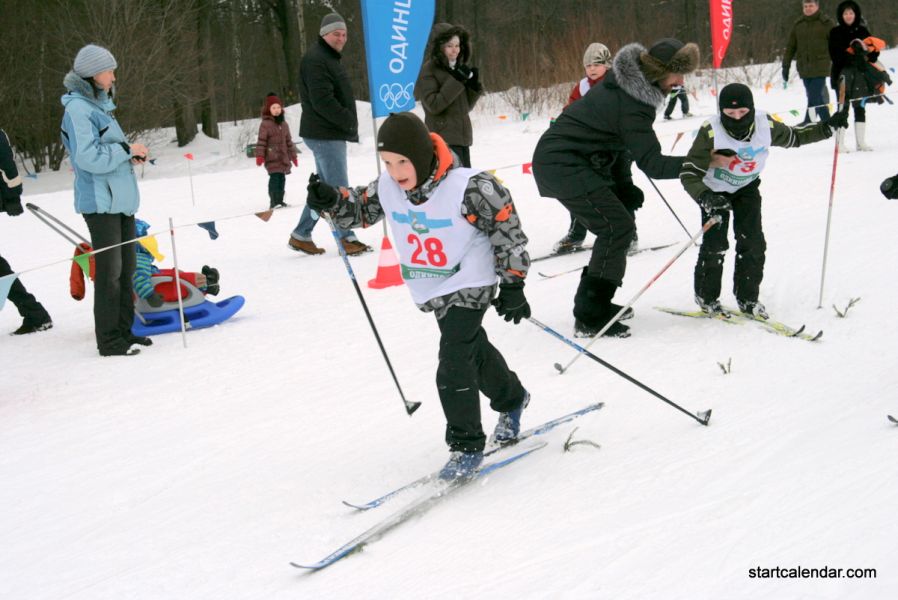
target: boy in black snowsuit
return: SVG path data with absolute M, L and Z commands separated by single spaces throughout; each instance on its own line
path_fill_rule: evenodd
M 694 274 L 695 301 L 705 313 L 712 314 L 725 312 L 719 301 L 724 255 L 728 247 L 727 237 L 731 210 L 733 214 L 736 255 L 734 279 L 734 291 L 740 311 L 755 318 L 768 319 L 765 307 L 758 300 L 760 284 L 762 280 L 766 247 L 761 218 L 760 174 L 768 157 L 770 146 L 793 148 L 830 138 L 834 128 L 847 128 L 847 112 L 838 112 L 827 120 L 802 127 L 790 127 L 774 119 L 764 112 L 755 110 L 751 90 L 743 84 L 733 83 L 724 87 L 719 94 L 720 115 L 713 117 L 702 125 L 683 164 L 679 178 L 687 192 L 701 207 L 703 223 L 716 214 L 722 217 L 720 226 L 712 228 L 704 234 Z
M 383 218 L 390 224 L 405 283 L 421 311 L 434 312 L 441 333 L 436 383 L 447 423 L 445 437 L 452 455 L 439 476 L 444 479 L 471 476 L 482 460 L 486 440 L 480 419 L 480 391 L 490 399 L 490 407 L 501 414 L 491 439 L 499 443 L 513 440 L 519 434 L 521 413 L 529 401 L 529 395 L 497 349 L 489 341 L 480 321 L 491 304 L 502 317 L 517 324 L 531 315 L 523 290 L 529 263 L 525 236 L 509 192 L 488 172 L 463 167 L 440 136 L 430 133 L 422 121 L 410 112 L 391 114 L 378 131 L 377 147 L 387 171 L 367 186 L 338 190 L 319 181 L 314 174 L 309 182 L 307 203 L 312 210 L 331 213 L 338 228 L 369 227 Z

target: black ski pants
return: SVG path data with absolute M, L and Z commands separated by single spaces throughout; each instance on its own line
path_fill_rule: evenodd
M 114 350 L 126 343 L 131 334 L 131 328 L 134 316 L 134 305 L 132 289 L 132 278 L 136 264 L 136 249 L 133 242 L 95 254 L 94 318 L 97 347 L 101 353 Z M 135 217 L 117 213 L 115 214 L 83 214 L 89 230 L 92 247 L 96 250 L 128 240 L 135 240 Z
M 765 262 L 766 243 L 762 228 L 761 205 L 762 201 L 759 189 L 760 179 L 732 194 L 722 194 L 730 199 L 732 206 L 732 216 L 736 251 L 733 292 L 739 302 L 757 301 Z M 696 295 L 706 302 L 719 299 L 725 253 L 729 247 L 727 239 L 730 219 L 730 211 L 720 212 L 723 219 L 721 223 L 711 228 L 704 234 L 694 274 L 694 290 Z M 702 223 L 707 222 L 711 215 L 702 209 Z
M 51 319 L 44 307 L 37 301 L 34 295 L 30 294 L 18 278 L 12 283 L 9 291 L 8 298 L 16 307 L 19 313 L 24 318 L 24 324 L 35 326 L 41 325 L 50 321 Z M 0 254 L 0 277 L 12 274 L 14 272 L 7 261 Z
M 441 334 L 439 349 L 439 363 L 436 380 L 439 396 L 447 423 L 445 438 L 451 451 L 482 451 L 486 441 L 481 422 L 480 391 L 490 400 L 490 407 L 497 412 L 508 412 L 519 407 L 524 398 L 525 391 L 516 374 L 512 372 L 499 352 L 489 341 L 481 323 L 487 308 L 473 309 L 453 306 L 437 321 Z
M 615 192 L 613 187 L 602 187 L 585 196 L 559 200 L 567 210 L 591 232 L 596 236 L 588 268 L 588 275 L 611 281 L 619 287 L 622 283 L 626 268 L 627 252 L 635 229 L 634 208 L 630 211 L 629 202 L 625 203 Z M 641 191 L 639 197 L 641 205 Z

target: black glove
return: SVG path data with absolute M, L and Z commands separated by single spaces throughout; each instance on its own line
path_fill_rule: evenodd
M 898 175 L 888 178 L 882 182 L 880 189 L 883 195 L 888 199 L 898 199 Z
M 516 325 L 523 319 L 529 318 L 531 314 L 531 310 L 523 291 L 524 283 L 520 283 L 500 284 L 498 297 L 492 300 L 491 304 L 495 306 L 498 314 L 504 317 L 505 321 L 513 321 Z
M 2 205 L 4 210 L 11 216 L 20 216 L 23 212 L 23 208 L 21 204 L 20 198 L 16 197 L 14 198 L 5 200 Z
M 465 86 L 475 91 L 479 91 L 482 90 L 482 86 L 479 81 L 479 70 L 476 66 L 471 69 L 471 75 L 465 83 Z
M 450 74 L 456 79 L 462 83 L 467 83 L 472 76 L 472 72 L 471 68 L 463 64 L 457 64 L 455 68 L 450 70 Z
M 730 210 L 732 207 L 730 200 L 723 196 L 710 190 L 705 190 L 700 196 L 699 203 L 703 210 L 710 214 L 714 214 Z
M 848 114 L 847 110 L 843 111 L 838 111 L 833 115 L 829 118 L 824 121 L 831 129 L 846 128 L 848 127 Z
M 149 305 L 154 308 L 158 308 L 162 306 L 164 302 L 163 296 L 157 292 L 155 292 L 150 296 L 146 300 Z
M 318 212 L 329 211 L 335 207 L 339 198 L 339 194 L 338 190 L 320 181 L 319 175 L 312 173 L 309 179 L 309 183 L 307 187 L 307 202 L 308 206 Z

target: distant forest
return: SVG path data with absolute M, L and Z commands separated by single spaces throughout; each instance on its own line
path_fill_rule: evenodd
M 175 127 L 180 145 L 188 143 L 199 131 L 218 138 L 218 123 L 258 116 L 265 93 L 278 92 L 288 104 L 297 102 L 298 65 L 303 52 L 316 39 L 321 17 L 334 10 L 345 16 L 349 37 L 343 59 L 360 101 L 368 98 L 360 3 L 353 0 L 0 0 L 3 47 L 0 57 L 0 126 L 7 131 L 18 151 L 39 169 L 58 169 L 64 155 L 59 139 L 62 81 L 80 47 L 90 42 L 108 46 L 118 61 L 116 92 L 122 106 L 116 116 L 131 135 L 161 127 Z M 437 0 L 436 20 L 464 26 L 471 32 L 475 64 L 488 91 L 502 91 L 512 87 L 539 88 L 580 78 L 582 50 L 592 41 L 604 42 L 613 52 L 634 40 L 647 46 L 660 37 L 675 37 L 700 44 L 706 66 L 710 58 L 709 8 L 707 0 Z M 801 0 L 734 0 L 735 30 L 723 67 L 773 61 L 782 55 L 792 23 L 801 15 Z M 898 37 L 898 0 L 866 0 L 859 2 L 870 31 L 893 47 Z M 821 10 L 834 17 L 836 0 L 821 0 Z M 392 0 L 383 0 L 388 10 Z

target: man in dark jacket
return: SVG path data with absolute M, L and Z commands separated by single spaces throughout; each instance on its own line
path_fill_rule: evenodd
M 346 142 L 359 142 L 358 123 L 354 98 L 349 78 L 341 62 L 341 53 L 347 41 L 347 29 L 343 18 L 335 12 L 323 17 L 317 40 L 302 58 L 300 68 L 300 91 L 302 111 L 299 133 L 306 145 L 313 153 L 317 172 L 323 181 L 334 187 L 348 187 Z M 324 249 L 316 246 L 312 239 L 312 231 L 318 220 L 318 215 L 305 206 L 301 217 L 289 240 L 289 248 L 309 254 L 322 254 Z M 356 255 L 371 249 L 359 241 L 351 230 L 339 230 L 342 245 L 347 254 Z
M 22 183 L 13 156 L 11 146 L 5 132 L 0 128 L 0 212 L 4 212 L 11 216 L 20 216 L 23 212 L 20 198 L 22 191 Z M 21 335 L 45 330 L 52 327 L 52 321 L 46 310 L 14 275 L 9 290 L 8 298 L 17 308 L 24 320 L 22 325 L 12 335 Z M 12 275 L 13 271 L 6 260 L 0 255 L 0 278 Z M 0 283 L 0 294 L 4 294 L 9 280 Z M 1 305 L 6 298 L 0 298 Z
M 798 72 L 805 87 L 808 104 L 808 109 L 800 126 L 811 122 L 810 108 L 815 107 L 820 121 L 826 121 L 830 116 L 828 106 L 829 98 L 825 80 L 830 71 L 831 65 L 828 48 L 829 32 L 836 24 L 831 18 L 820 11 L 818 0 L 802 0 L 803 17 L 796 20 L 791 30 L 782 65 L 783 82 L 788 82 L 791 63 L 795 59 Z
M 647 50 L 639 44 L 626 45 L 615 57 L 611 73 L 582 99 L 568 107 L 540 139 L 533 156 L 533 171 L 540 194 L 557 199 L 597 237 L 589 264 L 584 270 L 574 300 L 575 331 L 578 336 L 593 336 L 607 324 L 621 307 L 611 301 L 625 274 L 627 252 L 635 227 L 633 212 L 642 203 L 642 193 L 632 182 L 630 167 L 632 161 L 650 177 L 657 179 L 676 179 L 684 158 L 664 156 L 653 128 L 656 112 L 675 85 L 683 85 L 683 75 L 696 69 L 700 60 L 698 46 L 666 37 Z M 627 337 L 629 328 L 616 322 L 605 334 Z

